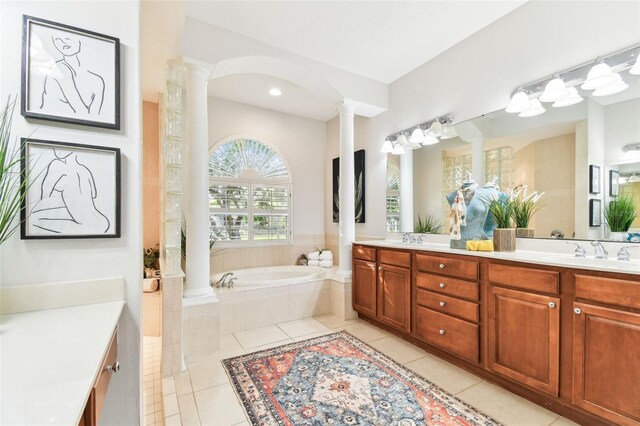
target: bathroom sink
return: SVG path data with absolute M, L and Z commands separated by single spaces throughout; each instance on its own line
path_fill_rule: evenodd
M 552 256 L 546 256 L 540 259 L 542 261 L 556 264 L 560 263 L 574 266 L 592 268 L 607 268 L 623 270 L 634 270 L 638 268 L 637 263 L 633 261 L 629 262 L 623 261 L 618 261 L 615 257 L 606 259 L 597 259 L 593 257 L 580 258 L 570 254 L 557 254 Z

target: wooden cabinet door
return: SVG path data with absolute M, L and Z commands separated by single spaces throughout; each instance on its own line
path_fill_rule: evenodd
M 353 309 L 363 314 L 375 317 L 377 312 L 376 308 L 377 298 L 377 281 L 376 264 L 373 262 L 355 259 L 353 264 L 352 285 L 352 293 Z
M 573 330 L 573 404 L 620 425 L 638 425 L 640 421 L 640 314 L 593 306 L 588 304 L 574 303 Z
M 411 270 L 404 268 L 383 264 L 379 266 L 378 295 L 378 319 L 387 324 L 403 331 L 410 332 L 411 320 L 410 322 L 411 280 Z
M 488 354 L 489 368 L 495 372 L 557 397 L 559 389 L 559 335 L 560 319 L 559 298 L 494 287 L 489 287 L 489 306 Z

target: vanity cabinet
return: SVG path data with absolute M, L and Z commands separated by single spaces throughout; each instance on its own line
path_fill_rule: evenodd
M 375 262 L 358 259 L 354 259 L 353 263 L 352 282 L 352 291 L 353 309 L 360 313 L 374 317 L 377 316 L 377 270 Z
M 411 325 L 411 254 L 403 251 L 385 250 L 377 250 L 355 245 L 353 251 L 352 301 L 354 310 L 404 332 L 409 332 Z
M 117 361 L 117 329 L 112 337 L 107 351 L 100 368 L 100 372 L 91 391 L 84 411 L 78 426 L 93 426 L 97 425 L 103 406 L 107 391 L 111 378 L 112 374 L 116 373 L 119 369 L 119 365 Z

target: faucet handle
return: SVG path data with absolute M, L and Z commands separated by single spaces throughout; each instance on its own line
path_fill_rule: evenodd
M 416 241 L 417 244 L 423 244 L 423 238 L 421 234 L 420 237 L 419 235 Z
M 570 242 L 566 242 L 566 244 L 575 245 L 576 247 L 575 252 L 574 250 L 575 256 L 575 257 L 580 258 L 585 258 L 586 256 L 586 251 L 583 246 L 579 243 Z
M 402 233 L 402 242 L 404 243 L 408 243 L 410 241 L 409 238 L 409 233 Z
M 640 246 L 636 245 L 628 245 L 630 246 L 625 246 L 621 247 L 617 254 L 617 260 L 622 261 L 630 261 L 630 254 L 628 250 L 630 248 L 636 248 Z

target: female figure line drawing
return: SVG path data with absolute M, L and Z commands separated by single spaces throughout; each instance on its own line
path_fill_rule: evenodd
M 98 193 L 93 174 L 89 168 L 80 162 L 79 154 L 72 151 L 53 148 L 55 159 L 48 164 L 40 187 L 40 199 L 32 209 L 30 219 L 32 226 L 41 230 L 53 233 L 73 233 L 94 234 L 105 233 L 112 227 L 109 219 L 96 207 L 95 203 Z
M 51 37 L 52 44 L 63 57 L 55 62 L 58 71 L 46 76 L 43 86 L 40 109 L 44 108 L 45 104 L 58 102 L 67 106 L 74 113 L 80 115 L 100 115 L 103 105 L 106 86 L 104 78 L 97 73 L 92 71 L 81 61 L 80 54 L 82 50 L 82 42 L 68 37 Z

